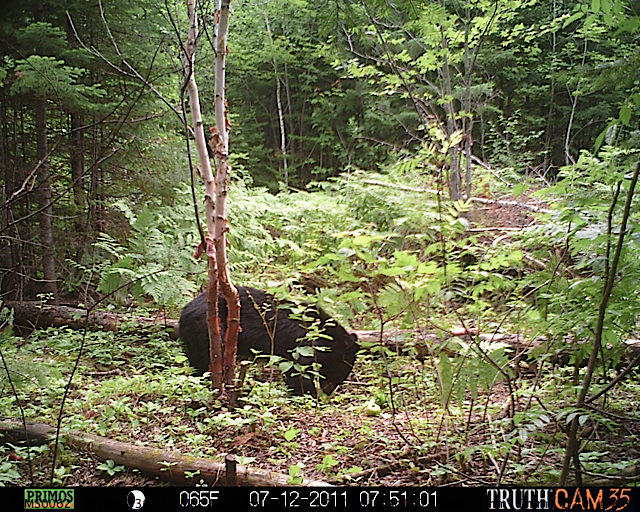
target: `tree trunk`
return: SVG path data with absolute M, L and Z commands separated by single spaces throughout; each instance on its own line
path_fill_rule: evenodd
M 37 159 L 41 162 L 39 172 L 39 195 L 41 212 L 39 216 L 40 224 L 40 238 L 42 249 L 42 254 L 44 278 L 44 291 L 52 296 L 53 303 L 58 304 L 58 293 L 56 281 L 55 259 L 53 248 L 53 231 L 52 220 L 53 216 L 52 195 L 48 158 L 47 128 L 46 124 L 47 120 L 46 109 L 48 100 L 39 98 L 35 101 L 37 146 Z
M 0 232 L 4 232 L 11 219 L 11 208 L 7 202 L 15 189 L 13 171 L 8 154 L 7 120 L 6 117 L 6 91 L 2 87 L 0 90 L 0 179 L 4 185 L 0 190 L 0 204 L 5 206 L 0 213 Z M 13 270 L 14 264 L 13 257 L 13 253 L 9 237 L 0 236 L 0 293 L 3 297 L 12 291 L 15 278 Z
M 102 151 L 102 143 L 101 132 L 95 114 L 92 121 L 93 127 L 91 134 L 91 145 L 92 149 L 90 173 L 90 184 L 88 202 L 88 220 L 87 225 L 92 225 L 95 231 L 100 231 L 102 223 L 101 197 L 102 169 L 100 162 Z
M 193 127 L 200 165 L 200 173 L 205 185 L 205 214 L 207 225 L 207 235 L 205 239 L 203 249 L 208 258 L 207 312 L 206 312 L 209 342 L 210 368 L 213 389 L 222 390 L 223 384 L 222 354 L 223 346 L 218 304 L 218 280 L 217 261 L 215 252 L 216 248 L 214 241 L 216 184 L 209 159 L 201 112 L 197 83 L 195 77 L 195 52 L 198 39 L 198 23 L 196 5 L 196 0 L 186 0 L 189 19 L 189 29 L 183 62 L 183 68 L 186 80 L 186 88 L 189 98 Z M 216 45 L 220 45 L 218 41 L 226 36 L 220 34 L 220 25 L 219 20 L 216 26 Z M 212 132 L 213 137 L 218 136 L 216 124 Z
M 283 169 L 285 186 L 288 189 L 289 183 L 288 164 L 287 160 L 286 141 L 286 133 L 284 120 L 284 116 L 281 98 L 281 82 L 278 70 L 277 62 L 275 56 L 272 56 L 272 62 L 276 84 L 276 98 L 280 131 L 280 146 L 283 165 Z M 264 13 L 266 28 L 270 43 L 272 54 L 274 53 L 274 47 L 272 34 L 266 9 L 265 7 Z
M 441 71 L 442 88 L 444 99 L 449 98 L 449 101 L 445 101 L 444 108 L 447 119 L 447 138 L 451 139 L 458 128 L 455 115 L 455 107 L 451 98 L 453 98 L 452 84 L 447 56 L 448 46 L 446 36 L 442 31 L 442 44 L 444 52 L 444 62 Z M 462 198 L 462 182 L 460 168 L 460 159 L 458 145 L 450 145 L 448 150 L 449 156 L 449 167 L 448 180 L 450 199 L 454 201 L 458 200 Z
M 577 109 L 577 105 L 580 98 L 579 91 L 581 86 L 582 80 L 579 80 L 574 93 L 571 90 L 567 84 L 567 91 L 572 105 L 571 108 L 571 112 L 566 131 L 564 148 L 565 158 L 565 165 L 567 166 L 575 164 L 575 161 L 570 151 L 571 143 L 571 134 L 573 126 L 573 123 Z M 586 36 L 585 38 L 583 48 L 583 53 L 581 65 L 582 69 L 585 66 L 588 46 Z
M 465 192 L 467 200 L 471 197 L 472 175 L 472 162 L 471 157 L 473 140 L 472 135 L 473 122 L 471 116 L 471 106 L 472 100 L 471 95 L 472 65 L 470 51 L 469 35 L 470 29 L 470 15 L 467 10 L 467 20 L 465 24 L 464 66 L 465 76 L 465 89 L 464 102 L 462 109 L 465 115 L 463 119 L 464 146 L 466 171 L 465 176 Z
M 75 226 L 76 232 L 80 234 L 84 237 L 86 230 L 85 217 L 86 196 L 84 188 L 84 138 L 83 119 L 80 113 L 70 113 L 71 131 L 69 145 L 70 163 L 72 179 L 72 185 L 74 193 L 74 201 L 76 209 L 76 216 Z M 79 247 L 79 251 L 83 251 L 83 247 Z
M 195 50 L 198 37 L 198 26 L 196 0 L 187 0 L 190 26 L 183 65 L 185 73 L 202 176 L 205 183 L 205 206 L 208 232 L 204 249 L 208 257 L 207 318 L 209 337 L 210 368 L 213 388 L 230 391 L 227 395 L 232 406 L 234 401 L 234 383 L 237 348 L 237 339 L 240 326 L 240 297 L 230 280 L 226 247 L 226 233 L 228 229 L 226 210 L 226 201 L 230 168 L 228 161 L 228 121 L 226 116 L 225 79 L 229 9 L 229 0 L 223 0 L 216 14 L 217 21 L 214 102 L 216 123 L 212 131 L 210 145 L 216 160 L 216 175 L 214 180 L 208 155 L 202 122 L 197 84 L 195 78 Z M 221 339 L 221 326 L 218 307 L 218 297 L 219 287 L 224 294 L 228 311 L 226 323 L 225 340 Z
M 240 328 L 240 298 L 237 290 L 230 280 L 228 259 L 226 250 L 228 225 L 226 210 L 226 202 L 228 191 L 230 168 L 228 161 L 229 156 L 228 141 L 228 125 L 225 94 L 225 75 L 226 57 L 228 50 L 226 43 L 227 39 L 230 8 L 230 0 L 222 0 L 218 18 L 218 35 L 216 53 L 215 76 L 215 98 L 214 103 L 215 109 L 216 127 L 218 138 L 214 144 L 214 150 L 216 161 L 216 182 L 215 227 L 214 238 L 218 277 L 220 286 L 224 295 L 227 306 L 227 318 L 224 345 L 224 363 L 223 372 L 224 384 L 229 393 L 231 405 L 235 405 L 235 392 L 234 385 L 237 351 L 238 336 Z

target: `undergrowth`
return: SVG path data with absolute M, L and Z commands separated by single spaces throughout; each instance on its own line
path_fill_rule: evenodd
M 283 192 L 276 196 L 235 183 L 231 192 L 230 260 L 235 283 L 269 288 L 273 293 L 319 304 L 346 327 L 371 330 L 360 336 L 361 351 L 350 379 L 332 397 L 291 397 L 277 380 L 262 382 L 270 370 L 253 364 L 238 409 L 226 410 L 210 393 L 208 380 L 192 376 L 179 343 L 165 333 L 128 325 L 116 332 L 76 332 L 61 328 L 34 331 L 25 341 L 4 330 L 0 340 L 13 387 L 1 372 L 0 416 L 20 417 L 19 404 L 27 419 L 55 424 L 60 413 L 60 400 L 83 340 L 84 346 L 62 416 L 62 428 L 86 430 L 117 439 L 178 450 L 218 460 L 232 450 L 241 461 L 287 474 L 295 485 L 304 477 L 357 485 L 524 484 L 557 484 L 566 440 L 578 432 L 580 478 L 612 479 L 637 463 L 638 424 L 627 407 L 638 393 L 637 379 L 626 379 L 607 392 L 605 402 L 581 404 L 575 400 L 585 379 L 592 394 L 605 387 L 629 359 L 627 340 L 637 332 L 638 246 L 637 207 L 631 211 L 628 231 L 618 229 L 622 213 L 619 195 L 629 188 L 628 155 L 610 152 L 601 158 L 586 155 L 574 166 L 563 170 L 565 180 L 545 196 L 563 206 L 526 229 L 497 236 L 473 230 L 467 219 L 474 206 L 466 201 L 444 204 L 417 190 L 400 190 L 396 185 L 419 180 L 405 168 L 393 169 L 372 188 L 358 171 L 310 192 Z M 119 289 L 112 302 L 149 305 L 152 300 L 174 307 L 183 305 L 203 283 L 204 267 L 191 256 L 197 230 L 177 217 L 187 212 L 187 192 L 182 192 L 182 203 L 157 215 L 119 202 L 133 229 L 128 240 L 99 239 L 98 246 L 106 258 L 86 275 L 104 293 Z M 616 240 L 622 240 L 616 285 L 611 294 L 595 375 L 589 376 L 583 365 L 591 353 L 596 319 Z M 25 447 L 3 447 L 4 453 L 15 454 L 0 466 L 0 484 L 17 484 L 30 477 L 23 464 Z M 80 464 L 67 449 L 53 476 L 43 469 L 33 474 L 34 484 L 68 484 L 76 478 L 73 468 Z M 125 471 L 107 461 L 94 467 L 109 478 L 120 478 Z M 46 458 L 50 451 L 32 447 L 33 456 Z

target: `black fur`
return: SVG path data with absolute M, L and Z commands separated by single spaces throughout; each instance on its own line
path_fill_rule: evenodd
M 315 350 L 315 362 L 321 363 L 320 372 L 322 376 L 319 386 L 329 395 L 340 383 L 344 381 L 351 371 L 358 348 L 356 335 L 350 334 L 319 308 L 309 306 L 304 314 L 308 321 L 290 318 L 291 306 L 276 302 L 273 296 L 254 288 L 238 287 L 241 300 L 241 329 L 238 339 L 238 359 L 250 359 L 253 355 L 250 348 L 265 354 L 275 354 L 292 361 L 291 350 L 297 346 L 308 345 L 328 347 L 332 350 Z M 209 361 L 208 338 L 206 320 L 206 293 L 197 297 L 184 308 L 181 314 L 179 328 L 180 336 L 183 340 L 190 363 L 197 369 L 200 375 L 208 370 Z M 298 375 L 292 376 L 290 371 L 285 376 L 286 382 L 297 394 L 310 393 L 315 395 L 316 391 L 312 380 Z M 308 324 L 319 321 L 320 331 L 323 335 L 312 341 L 305 337 L 308 331 Z M 223 336 L 226 328 L 226 303 L 221 296 L 219 305 Z M 313 357 L 300 357 L 297 362 L 303 365 L 311 365 L 314 361 Z

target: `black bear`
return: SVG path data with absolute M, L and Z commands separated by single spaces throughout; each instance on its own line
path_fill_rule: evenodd
M 339 384 L 344 381 L 351 371 L 358 348 L 356 335 L 349 334 L 320 308 L 310 306 L 304 307 L 298 318 L 292 318 L 292 306 L 278 303 L 273 296 L 257 289 L 246 287 L 238 287 L 241 301 L 241 329 L 238 339 L 238 359 L 250 359 L 253 355 L 251 349 L 267 354 L 274 354 L 293 361 L 292 350 L 299 346 L 315 346 L 314 356 L 301 356 L 296 360 L 299 364 L 311 366 L 314 362 L 320 363 L 320 386 L 326 394 L 331 394 Z M 206 320 L 206 294 L 203 293 L 186 305 L 181 314 L 179 329 L 191 365 L 195 367 L 200 375 L 208 370 L 209 361 L 208 338 Z M 316 390 L 312 380 L 291 370 L 284 375 L 286 381 L 296 394 L 310 393 L 315 396 Z M 223 336 L 225 331 L 227 311 L 224 297 L 219 297 L 219 306 Z

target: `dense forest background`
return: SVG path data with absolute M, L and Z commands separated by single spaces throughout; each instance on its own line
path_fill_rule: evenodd
M 418 434 L 425 416 L 411 424 L 413 458 L 402 483 L 438 484 L 471 472 L 495 474 L 480 483 L 566 482 L 571 468 L 578 484 L 589 472 L 577 455 L 588 446 L 592 477 L 609 478 L 638 465 L 638 421 L 588 408 L 595 374 L 603 388 L 639 352 L 635 346 L 640 281 L 638 207 L 633 203 L 638 169 L 640 86 L 640 3 L 629 0 L 495 0 L 381 1 L 233 0 L 227 71 L 232 181 L 229 202 L 229 254 L 233 281 L 319 302 L 346 327 L 395 331 L 393 349 L 364 341 L 361 378 L 382 379 L 367 397 L 396 414 L 398 403 L 420 405 L 428 388 L 439 397 L 442 418 L 461 413 L 469 427 L 481 393 L 487 401 L 475 421 L 486 422 L 490 392 L 499 380 L 510 408 L 496 420 L 501 440 L 475 431 L 474 445 L 451 457 L 457 469 L 423 473 L 435 444 Z M 0 291 L 3 302 L 37 300 L 43 303 L 178 310 L 203 286 L 205 264 L 192 256 L 199 239 L 191 183 L 197 162 L 185 117 L 182 46 L 188 27 L 182 2 L 4 1 L 0 28 Z M 213 126 L 214 4 L 199 4 L 201 28 L 196 65 L 205 124 Z M 315 471 L 338 479 L 367 471 L 362 460 L 340 473 L 326 456 Z M 461 339 L 486 332 L 517 337 L 514 346 Z M 638 394 L 628 390 L 611 402 L 624 417 Z M 427 331 L 450 343 L 442 351 L 424 347 Z M 540 370 L 562 361 L 571 365 L 549 380 Z M 617 432 L 618 449 L 597 456 L 611 440 L 605 433 Z M 390 368 L 381 352 L 409 358 Z M 195 205 L 202 205 L 202 187 L 195 175 Z M 545 457 L 551 461 L 546 477 L 537 470 Z M 441 420 L 437 438 L 456 423 Z M 426 367 L 436 370 L 437 377 L 419 377 Z M 56 337 L 34 334 L 31 344 Z M 16 479 L 7 466 L 0 481 Z M 538 375 L 524 384 L 519 380 L 529 371 Z M 401 366 L 414 365 L 405 382 Z M 472 444 L 467 432 L 455 442 Z M 207 424 L 205 430 L 232 427 Z M 13 320 L 6 308 L 4 326 Z
M 248 186 L 266 187 L 270 192 L 301 190 L 332 177 L 387 172 L 395 165 L 410 164 L 429 181 L 448 180 L 453 200 L 468 196 L 484 182 L 473 167 L 491 166 L 505 183 L 553 183 L 562 167 L 577 163 L 582 151 L 594 151 L 606 143 L 633 148 L 636 135 L 633 126 L 637 104 L 637 31 L 634 4 L 606 0 L 602 2 L 535 2 L 321 3 L 294 2 L 234 3 L 227 90 L 231 121 L 234 177 Z M 98 242 L 110 237 L 122 243 L 136 214 L 146 207 L 182 204 L 189 179 L 180 104 L 182 79 L 179 36 L 184 33 L 184 17 L 153 2 L 130 5 L 116 1 L 100 5 L 90 2 L 38 3 L 6 2 L 2 24 L 2 100 L 0 150 L 2 165 L 2 295 L 7 298 L 34 298 L 39 292 L 76 298 L 95 286 L 106 255 Z M 213 37 L 212 5 L 205 5 L 198 68 L 205 115 L 212 123 L 212 50 L 206 39 Z

